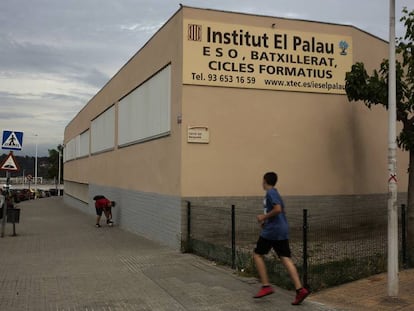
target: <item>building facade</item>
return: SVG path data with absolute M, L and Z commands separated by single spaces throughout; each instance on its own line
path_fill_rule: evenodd
M 349 102 L 345 93 L 345 74 L 355 62 L 362 61 L 369 70 L 374 70 L 387 55 L 388 43 L 354 27 L 348 26 L 185 7 L 181 7 L 164 25 L 79 112 L 65 129 L 65 202 L 90 214 L 94 213 L 92 197 L 97 194 L 103 194 L 116 201 L 115 220 L 121 227 L 178 249 L 185 238 L 185 201 L 190 200 L 208 206 L 238 202 L 248 208 L 260 205 L 262 174 L 267 171 L 277 171 L 280 182 L 279 188 L 293 211 L 305 206 L 329 213 L 329 206 L 348 208 L 372 208 L 385 202 L 387 190 L 387 113 L 382 108 L 374 107 L 370 110 L 363 105 Z M 407 183 L 407 154 L 398 152 L 400 189 L 405 190 Z

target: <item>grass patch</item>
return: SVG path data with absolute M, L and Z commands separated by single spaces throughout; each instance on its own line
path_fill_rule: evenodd
M 362 258 L 347 258 L 342 260 L 323 263 L 314 265 L 311 261 L 308 268 L 308 284 L 313 291 L 317 291 L 329 287 L 335 286 L 360 279 L 386 271 L 386 257 L 382 254 L 375 255 Z M 208 242 L 196 240 L 192 240 L 191 246 L 194 253 L 198 255 L 214 261 L 218 263 L 230 266 L 232 264 L 231 255 L 231 248 L 224 246 L 216 245 Z M 276 258 L 272 256 L 266 256 L 265 261 L 270 281 L 277 286 L 290 290 L 294 289 L 288 273 L 280 261 Z M 238 250 L 236 253 L 236 268 L 239 275 L 246 277 L 258 277 L 257 271 L 254 264 L 252 253 Z M 302 266 L 297 266 L 299 274 L 302 275 Z
M 313 291 L 317 291 L 329 287 L 335 286 L 367 277 L 376 274 L 384 272 L 386 269 L 386 257 L 380 253 L 376 255 L 362 258 L 350 258 L 339 261 L 330 262 L 317 265 L 318 264 L 311 264 L 308 271 L 309 279 L 309 285 Z

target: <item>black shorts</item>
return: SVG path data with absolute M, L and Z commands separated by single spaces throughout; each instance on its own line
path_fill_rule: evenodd
M 286 257 L 290 258 L 291 257 L 291 253 L 289 245 L 289 240 L 268 240 L 260 236 L 257 242 L 256 248 L 254 249 L 254 253 L 256 254 L 263 255 L 268 254 L 271 249 L 273 248 L 276 253 L 279 257 Z
M 96 208 L 96 215 L 98 216 L 102 216 L 103 210 L 102 208 Z

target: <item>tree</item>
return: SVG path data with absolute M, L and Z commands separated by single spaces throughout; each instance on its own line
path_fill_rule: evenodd
M 403 22 L 406 30 L 405 36 L 396 39 L 396 52 L 398 56 L 396 63 L 397 109 L 397 121 L 401 122 L 403 127 L 397 139 L 398 146 L 402 149 L 409 152 L 409 162 L 408 175 L 409 173 L 408 194 L 408 238 L 407 236 L 409 262 L 412 266 L 414 263 L 414 10 L 410 12 L 405 7 L 403 10 L 403 16 L 400 21 Z M 388 110 L 388 82 L 389 64 L 388 60 L 383 60 L 378 71 L 375 69 L 372 75 L 368 75 L 363 63 L 357 63 L 353 65 L 351 71 L 346 74 L 346 93 L 350 101 L 362 101 L 369 109 L 374 105 L 381 105 Z
M 49 161 L 48 178 L 54 179 L 52 178 L 54 178 L 58 179 L 59 171 L 59 161 L 63 159 L 59 156 L 59 152 L 61 155 L 63 151 L 63 146 L 58 144 L 57 149 L 48 149 L 49 155 L 48 163 Z M 62 182 L 63 178 L 63 166 L 62 162 L 60 164 L 61 172 L 60 176 Z

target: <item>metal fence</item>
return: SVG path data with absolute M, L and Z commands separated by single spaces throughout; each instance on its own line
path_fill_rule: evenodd
M 315 290 L 336 285 L 355 280 L 385 271 L 387 257 L 387 208 L 378 208 L 374 215 L 363 210 L 337 211 L 333 208 L 329 214 L 308 210 L 296 210 L 287 215 L 290 227 L 290 236 L 289 240 L 292 252 L 292 258 L 302 276 L 304 284 Z M 252 257 L 253 250 L 260 233 L 260 229 L 256 221 L 257 210 L 250 210 L 236 205 L 217 207 L 194 205 L 188 202 L 187 207 L 187 238 L 186 251 L 191 252 L 223 264 L 229 265 L 243 274 L 256 275 Z M 270 278 L 273 283 L 291 290 L 292 286 L 287 273 L 275 254 L 271 253 L 265 259 Z M 400 258 L 401 268 L 407 263 L 406 253 L 406 225 L 405 206 L 400 206 L 399 233 L 401 254 Z

